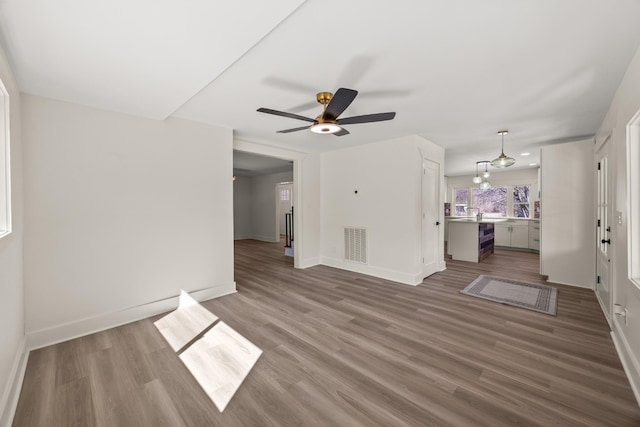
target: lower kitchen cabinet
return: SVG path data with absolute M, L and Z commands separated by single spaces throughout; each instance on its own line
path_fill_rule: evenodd
M 495 245 L 498 246 L 518 248 L 529 248 L 529 227 L 528 220 L 520 220 L 510 219 L 504 222 L 496 223 L 495 228 Z

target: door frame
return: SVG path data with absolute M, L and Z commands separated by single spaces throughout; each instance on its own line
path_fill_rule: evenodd
M 616 290 L 615 283 L 615 241 L 608 245 L 607 250 L 607 261 L 608 265 L 606 278 L 609 290 L 609 304 L 605 305 L 598 292 L 598 278 L 600 275 L 599 265 L 602 254 L 600 248 L 601 242 L 597 240 L 603 238 L 599 231 L 611 227 L 607 237 L 611 239 L 614 234 L 613 223 L 613 218 L 615 202 L 615 194 L 613 190 L 613 172 L 616 166 L 615 152 L 612 147 L 614 129 L 609 134 L 605 135 L 601 138 L 596 137 L 594 145 L 594 155 L 595 193 L 594 197 L 595 201 L 595 216 L 596 220 L 600 219 L 599 211 L 600 206 L 599 195 L 599 173 L 598 164 L 604 153 L 607 157 L 606 178 L 607 206 L 606 213 L 608 220 L 608 224 L 601 224 L 599 228 L 597 223 L 594 234 L 596 242 L 595 248 L 596 266 L 594 285 L 594 292 L 608 323 L 611 328 L 612 324 L 613 312 L 613 306 L 615 299 Z
M 446 269 L 446 264 L 444 260 L 444 230 L 445 226 L 444 221 L 444 201 L 445 197 L 444 178 L 442 171 L 443 165 L 441 162 L 429 157 L 420 150 L 420 154 L 421 166 L 420 170 L 421 174 L 420 215 L 421 232 L 420 237 L 420 268 L 422 279 L 438 271 L 442 271 Z M 427 271 L 423 261 L 424 257 L 425 239 L 426 239 L 424 226 L 426 222 L 424 206 L 425 201 L 424 198 L 425 175 L 426 161 L 437 165 L 437 169 L 438 182 L 436 186 L 437 197 L 437 205 L 435 221 L 439 222 L 438 230 L 436 234 L 437 243 L 436 256 L 436 260 L 437 266 L 435 271 Z
M 233 146 L 233 150 L 236 150 L 269 157 L 273 157 L 285 160 L 293 161 L 293 205 L 303 207 L 301 191 L 298 191 L 300 183 L 302 182 L 303 169 L 302 162 L 306 154 L 298 152 L 267 146 L 261 144 L 234 138 Z M 304 238 L 304 220 L 303 209 L 294 209 L 294 223 L 297 229 L 296 236 L 296 243 L 294 246 L 294 268 L 304 268 L 302 250 Z

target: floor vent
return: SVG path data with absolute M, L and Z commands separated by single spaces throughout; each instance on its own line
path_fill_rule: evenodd
M 344 243 L 345 247 L 344 254 L 344 260 L 367 264 L 367 228 L 344 227 Z

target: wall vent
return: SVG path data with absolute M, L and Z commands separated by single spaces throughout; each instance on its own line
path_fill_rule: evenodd
M 344 227 L 344 260 L 361 263 L 367 264 L 367 228 Z

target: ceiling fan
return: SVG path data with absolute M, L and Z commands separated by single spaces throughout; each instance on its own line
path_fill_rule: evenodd
M 291 113 L 265 108 L 260 108 L 256 111 L 264 113 L 301 120 L 313 123 L 312 125 L 288 129 L 277 131 L 277 133 L 288 133 L 308 129 L 315 133 L 326 134 L 332 134 L 336 136 L 343 136 L 351 133 L 341 126 L 345 125 L 375 122 L 391 120 L 395 117 L 395 112 L 380 113 L 355 116 L 339 119 L 338 117 L 343 113 L 356 97 L 358 93 L 355 89 L 339 88 L 335 94 L 328 92 L 321 92 L 317 93 L 316 98 L 317 102 L 323 105 L 323 112 L 318 116 L 315 119 Z

